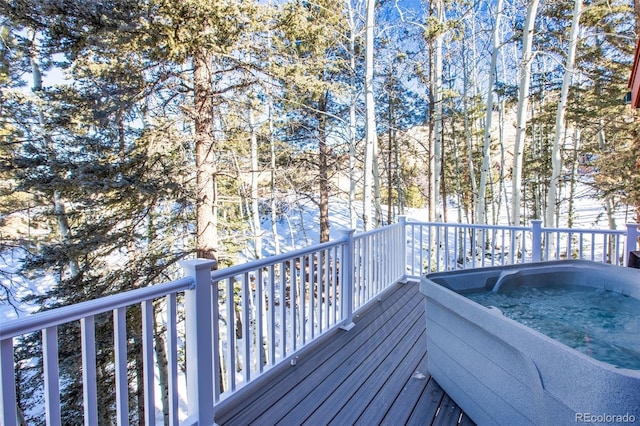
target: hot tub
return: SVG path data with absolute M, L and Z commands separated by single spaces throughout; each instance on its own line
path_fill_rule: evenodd
M 594 287 L 600 291 L 617 293 L 640 300 L 640 270 L 578 260 L 568 260 L 434 273 L 422 278 L 421 291 L 426 297 L 427 346 L 428 368 L 431 375 L 464 411 L 478 424 L 527 425 L 547 425 L 583 423 L 640 424 L 640 369 L 620 367 L 597 360 L 503 315 L 500 309 L 482 306 L 464 296 L 469 292 L 507 292 L 523 286 L 535 287 L 566 286 Z M 640 339 L 640 316 L 638 322 L 638 339 Z

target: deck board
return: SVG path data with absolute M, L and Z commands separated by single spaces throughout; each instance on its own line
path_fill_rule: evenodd
M 309 424 L 318 424 L 324 419 L 335 419 L 340 424 L 350 424 L 355 421 L 366 407 L 364 403 L 369 402 L 370 397 L 381 389 L 397 361 L 397 354 L 404 354 L 408 352 L 408 347 L 414 345 L 416 338 L 410 335 L 420 331 L 417 323 L 420 318 L 419 310 L 417 306 L 409 314 L 411 321 L 404 321 L 400 327 L 388 328 L 384 334 L 376 333 L 369 336 L 368 341 L 377 343 L 371 352 L 359 351 L 357 359 L 365 357 L 348 376 L 344 377 L 339 374 L 333 374 L 329 376 L 330 384 L 335 384 L 341 381 L 340 385 L 332 391 L 324 401 L 308 419 Z M 397 352 L 396 356 L 391 355 Z
M 216 421 L 218 425 L 270 425 L 325 424 L 348 425 L 400 424 L 423 425 L 428 424 L 455 425 L 461 417 L 467 426 L 473 424 L 429 376 L 426 367 L 426 339 L 423 296 L 419 293 L 417 283 L 395 284 L 379 298 L 360 311 L 354 319 L 355 327 L 348 331 L 337 329 L 317 343 L 313 343 L 302 350 L 295 366 L 280 369 L 265 380 L 249 385 L 233 398 L 233 403 L 225 401 L 217 408 Z
M 423 390 L 420 397 L 411 413 L 411 415 L 405 424 L 416 425 L 431 425 L 438 412 L 444 396 L 444 392 L 440 386 L 430 377 L 426 387 Z

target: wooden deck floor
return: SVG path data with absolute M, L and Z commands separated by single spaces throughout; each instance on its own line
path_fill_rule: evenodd
M 426 349 L 424 303 L 417 283 L 396 284 L 374 302 L 358 313 L 355 327 L 349 331 L 335 330 L 306 348 L 300 353 L 295 366 L 288 365 L 281 367 L 239 391 L 236 397 L 222 402 L 217 409 L 216 418 L 217 425 L 326 425 L 376 425 L 380 424 L 399 425 L 474 425 L 471 421 L 428 374 L 426 363 Z

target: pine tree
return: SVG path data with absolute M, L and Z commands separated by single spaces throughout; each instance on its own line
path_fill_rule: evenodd
M 341 13 L 341 2 L 334 0 L 329 0 L 314 4 L 294 2 L 284 5 L 278 18 L 280 32 L 274 38 L 276 49 L 282 54 L 281 64 L 273 72 L 281 81 L 283 92 L 282 102 L 288 112 L 287 119 L 286 137 L 300 147 L 302 151 L 308 153 L 317 150 L 317 156 L 304 155 L 300 158 L 310 162 L 319 170 L 314 183 L 305 178 L 306 184 L 312 183 L 312 187 L 302 187 L 297 190 L 318 190 L 317 204 L 319 208 L 320 242 L 329 241 L 329 229 L 328 202 L 332 189 L 329 181 L 330 171 L 335 160 L 330 145 L 331 124 L 336 116 L 334 112 L 336 107 L 335 98 L 345 91 L 341 88 L 339 76 L 344 72 L 346 65 L 343 52 L 340 47 L 346 26 L 345 18 Z

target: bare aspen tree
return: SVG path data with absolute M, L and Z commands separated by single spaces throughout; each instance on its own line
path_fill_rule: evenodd
M 366 5 L 366 29 L 365 52 L 365 92 L 366 114 L 366 143 L 364 173 L 363 216 L 364 231 L 370 229 L 372 222 L 372 200 L 374 188 L 374 171 L 373 167 L 375 150 L 375 146 L 377 142 L 375 111 L 375 102 L 373 90 L 373 86 L 374 66 L 373 62 L 374 56 L 374 38 L 375 16 L 375 0 L 367 0 Z
M 545 214 L 545 225 L 549 227 L 555 226 L 557 208 L 559 183 L 562 166 L 561 146 L 565 131 L 565 116 L 569 89 L 571 84 L 574 71 L 576 53 L 579 30 L 579 23 L 583 0 L 575 0 L 569 40 L 569 47 L 565 64 L 565 72 L 556 116 L 554 140 L 551 157 L 552 163 L 552 172 L 547 195 L 547 202 Z
M 526 132 L 527 114 L 529 102 L 529 98 L 532 57 L 532 44 L 533 40 L 535 19 L 537 11 L 539 0 L 530 0 L 527 7 L 527 12 L 525 20 L 525 26 L 523 30 L 523 50 L 521 62 L 520 81 L 518 96 L 516 134 L 512 175 L 512 222 L 515 227 L 520 225 L 522 190 L 522 167 Z
M 486 202 L 486 193 L 491 171 L 491 134 L 493 107 L 493 94 L 496 77 L 496 65 L 500 47 L 500 42 L 499 37 L 500 31 L 500 23 L 503 6 L 503 0 L 498 0 L 492 38 L 492 49 L 488 87 L 483 152 L 483 159 L 477 203 L 476 218 L 477 223 L 482 224 L 486 224 L 486 215 L 487 211 Z

